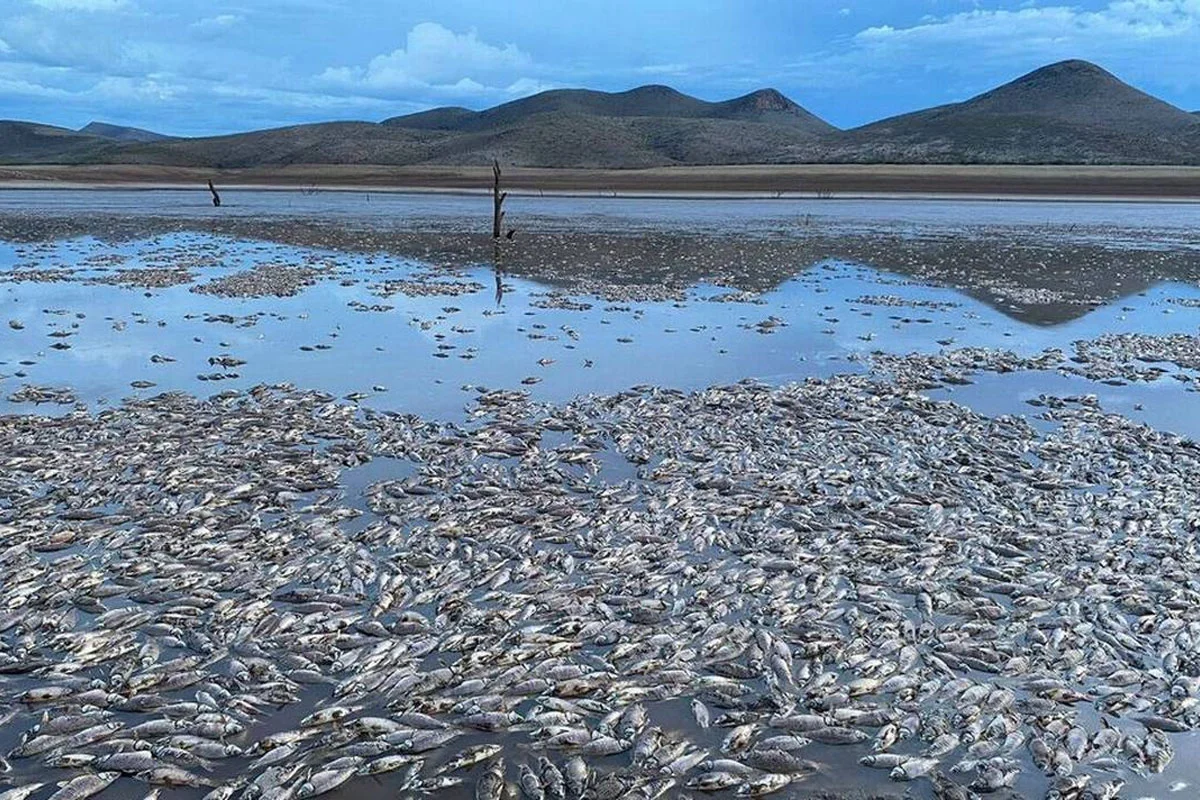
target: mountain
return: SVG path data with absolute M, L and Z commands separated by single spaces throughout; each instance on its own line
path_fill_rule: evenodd
M 384 120 L 383 124 L 412 129 L 433 130 L 456 130 L 467 121 L 475 118 L 480 113 L 463 107 L 439 107 L 408 115 L 396 117 Z
M 444 107 L 376 122 L 328 122 L 204 138 L 168 138 L 131 128 L 95 122 L 78 132 L 29 122 L 0 122 L 0 163 L 113 163 L 224 168 L 266 167 L 302 164 L 479 165 L 496 158 L 512 166 L 605 168 L 772 163 L 957 163 L 1200 164 L 1200 118 L 1129 86 L 1098 66 L 1078 60 L 1049 65 L 968 100 L 882 120 L 848 131 L 838 130 L 775 90 L 765 89 L 721 102 L 705 101 L 656 84 L 614 93 L 580 89 L 551 90 L 479 111 L 458 107 Z
M 543 114 L 613 118 L 657 118 L 734 120 L 785 125 L 816 134 L 832 133 L 837 129 L 813 115 L 774 89 L 764 89 L 724 102 L 706 102 L 661 85 L 649 85 L 618 93 L 580 89 L 550 90 L 478 112 L 456 107 L 441 108 L 412 115 L 385 120 L 384 124 L 402 127 L 458 131 L 462 132 L 492 130 L 519 124 Z
M 104 140 L 64 128 L 28 122 L 5 120 L 0 122 L 0 163 L 18 164 L 23 163 L 77 163 L 99 157 L 109 149 L 109 143 Z
M 713 104 L 658 85 L 617 93 L 582 90 L 552 90 L 478 112 L 456 107 L 441 108 L 375 123 L 363 122 L 318 123 L 228 136 L 132 143 L 102 157 L 124 163 L 230 168 L 298 164 L 432 164 L 463 165 L 489 164 L 493 158 L 522 166 L 620 168 L 697 164 L 753 163 L 772 159 L 785 148 L 837 132 L 834 128 L 772 89 Z
M 410 131 L 441 132 L 446 138 L 430 147 L 427 162 L 457 165 L 486 164 L 494 157 L 513 164 L 534 166 L 611 168 L 665 166 L 675 164 L 715 164 L 748 163 L 774 160 L 785 148 L 835 134 L 838 130 L 773 89 L 764 89 L 724 102 L 707 102 L 658 84 L 615 93 L 579 89 L 551 90 L 478 112 L 459 107 L 445 107 L 385 120 L 383 126 Z
M 404 131 L 369 122 L 330 122 L 295 126 L 214 137 L 186 138 L 122 145 L 114 156 L 119 163 L 151 164 L 177 166 L 204 166 L 225 169 L 302 164 L 409 164 L 422 162 L 429 154 L 423 140 L 442 138 L 437 134 Z
M 724 120 L 614 118 L 579 115 L 537 114 L 517 125 L 460 133 L 360 122 L 323 123 L 216 137 L 129 144 L 103 156 L 103 160 L 124 163 L 235 168 L 299 164 L 486 165 L 496 158 L 507 164 L 523 166 L 605 168 L 629 168 L 687 164 L 757 163 L 796 143 L 798 134 L 779 126 Z
M 1200 163 L 1200 129 L 1195 116 L 1125 84 L 1110 73 L 1089 62 L 1074 60 L 1049 65 L 966 101 L 890 118 L 847 132 L 841 152 L 851 161 L 900 161 L 973 163 L 1147 163 L 1170 164 Z
M 165 135 L 138 128 L 111 124 L 97 121 L 93 121 L 79 130 L 79 133 L 111 140 L 125 142 L 152 142 L 172 138 Z
M 518 124 L 483 131 L 454 134 L 434 146 L 425 162 L 452 165 L 490 164 L 493 157 L 510 164 L 549 167 L 628 168 L 680 165 L 759 163 L 775 160 L 785 148 L 815 140 L 812 134 L 777 125 L 726 120 L 667 117 L 611 117 L 552 113 L 536 114 Z

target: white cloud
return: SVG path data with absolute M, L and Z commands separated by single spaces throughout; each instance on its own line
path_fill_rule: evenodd
M 329 67 L 319 77 L 320 82 L 380 93 L 433 89 L 446 94 L 481 94 L 498 91 L 497 87 L 514 84 L 527 79 L 520 73 L 532 67 L 532 59 L 514 44 L 495 45 L 481 40 L 474 30 L 459 34 L 433 22 L 423 22 L 413 27 L 407 34 L 405 46 L 389 53 L 373 57 L 365 67 Z
M 520 78 L 507 86 L 504 90 L 507 94 L 518 96 L 526 96 L 557 88 L 559 88 L 559 84 L 546 82 L 530 78 Z
M 462 77 L 479 78 L 495 73 L 524 68 L 531 63 L 531 58 L 511 43 L 498 47 L 481 41 L 474 30 L 459 35 L 436 23 L 425 22 L 415 26 L 407 35 L 406 47 L 372 59 L 367 69 L 368 79 L 386 84 L 391 79 L 412 79 L 431 84 L 451 83 Z
M 115 11 L 128 5 L 128 0 L 30 0 L 35 5 L 45 9 L 59 11 L 89 11 L 96 12 Z
M 0 38 L 0 54 L 6 54 L 12 52 L 12 48 L 4 39 Z
M 90 90 L 103 98 L 114 100 L 163 102 L 173 100 L 183 91 L 183 87 L 162 78 L 150 77 L 144 78 L 110 77 L 101 78 Z
M 777 70 L 789 84 L 819 93 L 853 91 L 869 94 L 886 85 L 897 101 L 882 100 L 873 118 L 946 102 L 962 100 L 1052 62 L 1070 59 L 1090 60 L 1139 87 L 1158 95 L 1167 87 L 1180 94 L 1200 88 L 1200 70 L 1196 69 L 1196 52 L 1200 50 L 1200 0 L 1111 0 L 1091 10 L 1059 2 L 1053 5 L 1024 4 L 1021 8 L 980 8 L 924 18 L 909 25 L 894 24 L 869 27 L 823 51 L 806 53 Z
M 17 78 L 11 78 L 0 74 L 0 96 L 58 100 L 71 97 L 71 93 L 65 90 Z
M 71 96 L 73 90 L 79 86 L 63 80 L 61 72 L 53 69 L 17 62 L 5 61 L 0 63 L 0 99 L 17 98 L 62 98 Z
M 666 64 L 651 64 L 638 67 L 635 71 L 637 74 L 677 76 L 687 74 L 689 65 L 681 63 L 668 63 Z
M 851 43 L 869 56 L 890 64 L 918 62 L 967 65 L 1025 57 L 1046 61 L 1076 57 L 1103 59 L 1134 53 L 1152 60 L 1160 43 L 1169 41 L 1181 44 L 1200 39 L 1200 0 L 1114 0 L 1094 12 L 1067 5 L 1025 7 L 1018 9 L 977 9 L 925 20 L 910 27 L 881 26 L 864 29 L 854 36 Z
M 242 22 L 244 18 L 240 15 L 227 13 L 217 15 L 212 17 L 204 18 L 192 23 L 190 27 L 196 30 L 207 33 L 215 33 L 232 27 Z
M 373 98 L 327 94 L 314 92 L 242 85 L 227 83 L 209 83 L 195 88 L 195 93 L 225 100 L 231 100 L 274 109 L 317 111 L 323 115 L 366 112 L 376 114 L 390 110 L 395 105 Z M 244 130 L 245 126 L 226 123 L 226 128 Z M 412 108 L 417 111 L 424 106 Z

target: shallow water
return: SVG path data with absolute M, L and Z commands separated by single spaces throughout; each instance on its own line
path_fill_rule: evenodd
M 864 369 L 863 360 L 875 351 L 902 354 L 968 346 L 999 347 L 1028 355 L 1111 332 L 1191 333 L 1200 325 L 1200 307 L 1171 301 L 1200 299 L 1200 287 L 1164 283 L 1057 326 L 1028 325 L 953 289 L 928 286 L 866 266 L 829 261 L 808 269 L 752 302 L 716 302 L 728 289 L 694 285 L 684 301 L 612 302 L 591 295 L 569 295 L 587 308 L 546 308 L 548 287 L 479 267 L 447 277 L 480 287 L 460 296 L 378 297 L 370 288 L 385 280 L 421 278 L 429 269 L 417 261 L 320 251 L 199 234 L 174 234 L 114 245 L 83 238 L 55 243 L 52 247 L 0 246 L 0 274 L 17 277 L 30 261 L 77 271 L 70 282 L 0 281 L 0 317 L 21 326 L 0 325 L 0 388 L 6 398 L 23 383 L 69 387 L 89 406 L 112 404 L 124 397 L 178 390 L 202 395 L 264 383 L 288 382 L 342 396 L 361 392 L 364 407 L 456 419 L 475 387 L 525 389 L 537 400 L 560 402 L 582 393 L 608 393 L 646 383 L 689 389 L 753 378 L 777 383 Z M 292 297 L 226 298 L 190 291 L 214 278 L 262 265 L 314 264 L 336 273 Z M 129 270 L 179 263 L 186 253 L 198 262 L 193 283 L 157 289 L 91 283 L 116 269 Z M 1191 418 L 1181 409 L 1195 398 L 1177 386 L 1123 386 L 1120 396 L 1155 409 L 1181 433 Z M 988 396 L 1025 396 L 1057 388 L 1056 380 L 1024 375 L 1007 383 L 992 383 Z M 225 356 L 247 362 L 230 368 L 209 362 Z M 906 305 L 877 305 L 870 299 L 896 297 Z M 5 399 L 0 411 L 31 410 Z M 155 384 L 142 390 L 129 386 L 138 380 Z
M 478 267 L 434 275 L 420 260 L 312 249 L 203 233 L 175 233 L 115 243 L 80 237 L 46 244 L 0 243 L 0 413 L 61 413 L 72 407 L 9 400 L 24 383 L 68 388 L 93 411 L 128 398 L 178 390 L 200 396 L 277 381 L 325 391 L 372 409 L 457 421 L 479 387 L 525 390 L 534 400 L 559 403 L 585 393 L 610 394 L 644 383 L 690 390 L 751 378 L 777 384 L 868 369 L 870 353 L 935 353 L 947 347 L 1000 347 L 1028 356 L 1108 333 L 1195 333 L 1200 327 L 1200 286 L 1162 282 L 1056 325 L 1030 324 L 964 292 L 920 283 L 866 264 L 830 260 L 808 267 L 752 302 L 716 302 L 729 289 L 703 284 L 690 286 L 683 300 L 630 303 L 570 292 L 571 308 L 548 308 L 550 286 Z M 910 222 L 914 227 L 989 224 L 1145 225 L 1170 231 L 1160 240 L 1189 246 L 1195 211 L 1187 206 L 1128 204 L 951 204 L 809 203 L 784 206 L 777 202 L 694 203 L 671 201 L 669 224 L 716 229 L 777 225 L 787 214 L 827 214 L 850 226 Z M 1105 409 L 1165 430 L 1200 439 L 1197 395 L 1169 371 L 1160 381 L 1116 386 L 1048 371 L 973 375 L 972 383 L 927 390 L 930 396 L 962 403 L 986 415 L 1023 414 L 1035 420 L 1042 411 L 1028 402 L 1042 395 L 1096 395 Z M 237 194 L 219 213 L 253 216 L 311 215 L 390 219 L 409 214 L 459 220 L 480 198 L 262 192 Z M 512 208 L 562 225 L 662 227 L 662 202 L 514 198 Z M 330 273 L 290 298 L 226 298 L 191 291 L 195 286 L 260 265 L 307 265 Z M 121 213 L 152 202 L 165 214 L 207 216 L 206 197 L 164 192 L 54 193 L 55 213 Z M 858 770 L 854 762 L 867 748 L 812 745 L 804 754 L 829 766 L 799 787 L 897 791 L 885 771 Z M 372 483 L 412 476 L 414 463 L 398 458 L 378 458 L 340 474 L 345 504 L 365 513 L 342 526 L 353 533 L 372 521 L 364 495 Z M 178 266 L 193 270 L 191 283 L 152 289 L 94 283 L 118 270 Z M 379 297 L 371 288 L 383 280 L 465 281 L 479 287 L 460 295 Z M 1138 790 L 1161 795 L 1173 780 L 1200 784 L 1200 771 L 1187 756 L 1195 737 L 1174 739 L 1181 753 L 1166 774 L 1138 782 Z M 258 724 L 248 736 L 289 728 L 330 690 L 318 686 L 300 703 Z M 668 731 L 684 727 L 695 738 L 686 702 L 648 703 L 651 720 Z M 401 773 L 353 781 L 333 796 L 394 796 Z M 636 469 L 617 454 L 604 451 L 594 481 L 616 483 L 636 478 Z M 69 281 L 17 280 L 30 266 L 74 271 Z M 0 208 L 37 208 L 41 194 L 0 192 Z M 497 738 L 472 733 L 427 761 L 434 767 L 466 745 Z M 124 779 L 109 790 L 113 797 L 141 797 L 146 787 Z M 715 748 L 727 731 L 713 728 L 695 740 Z M 13 746 L 18 730 L 0 727 L 0 750 Z M 1026 774 L 1017 789 L 1033 792 L 1042 781 Z M 916 797 L 930 796 L 927 781 L 906 786 Z M 510 744 L 504 754 L 512 760 L 529 756 Z M 209 361 L 221 357 L 246 361 L 229 367 Z M 471 796 L 467 786 L 438 796 Z M 887 295 L 898 305 L 877 304 Z
M 750 199 L 719 201 L 626 197 L 544 197 L 516 193 L 505 203 L 509 220 L 536 220 L 537 227 L 575 231 L 661 229 L 666 225 L 676 230 L 728 230 L 741 233 L 833 224 L 847 229 L 899 224 L 915 234 L 927 226 L 969 228 L 984 226 L 1056 227 L 1078 235 L 1100 228 L 1110 240 L 1119 229 L 1156 230 L 1158 247 L 1176 239 L 1195 249 L 1194 228 L 1200 210 L 1195 203 L 1006 201 L 990 200 Z M 477 195 L 359 191 L 301 191 L 231 190 L 223 193 L 223 206 L 213 209 L 206 186 L 194 189 L 69 190 L 53 189 L 23 190 L 0 189 L 0 213 L 27 212 L 61 216 L 97 213 L 115 215 L 152 215 L 202 220 L 241 216 L 260 218 L 312 217 L 322 219 L 368 220 L 396 226 L 413 220 L 442 221 L 462 230 L 465 220 L 490 221 L 490 197 Z

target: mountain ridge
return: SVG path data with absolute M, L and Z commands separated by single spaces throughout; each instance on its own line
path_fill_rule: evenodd
M 459 107 L 441 107 L 415 114 L 385 119 L 382 124 L 400 127 L 427 127 L 429 120 L 436 120 L 438 129 L 468 131 L 492 130 L 540 114 L 555 112 L 619 118 L 652 117 L 737 120 L 751 122 L 770 120 L 788 123 L 815 133 L 824 133 L 836 130 L 834 126 L 814 115 L 775 89 L 761 89 L 725 101 L 709 102 L 690 96 L 664 85 L 650 84 L 619 92 L 608 92 L 586 89 L 560 89 L 550 90 L 475 112 Z
M 893 153 L 909 149 L 909 156 L 932 162 L 1016 161 L 1025 152 L 1040 151 L 1049 163 L 1200 163 L 1200 140 L 1190 134 L 1199 131 L 1194 116 L 1125 83 L 1099 66 L 1079 59 L 1049 64 L 964 101 L 911 112 L 864 125 L 847 132 L 851 143 L 884 142 Z
M 1129 85 L 1092 62 L 1071 60 L 1049 64 L 966 100 L 902 114 L 847 130 L 837 129 L 775 89 L 760 89 L 725 101 L 708 102 L 656 83 L 617 93 L 575 88 L 550 90 L 478 111 L 451 105 L 374 122 L 332 121 L 209 137 L 176 138 L 106 123 L 92 123 L 80 132 L 29 122 L 0 122 L 0 163 L 127 164 L 229 168 L 303 164 L 476 165 L 498 160 L 518 167 L 632 168 L 683 165 L 802 163 L 1200 164 L 1200 115 L 1189 113 Z

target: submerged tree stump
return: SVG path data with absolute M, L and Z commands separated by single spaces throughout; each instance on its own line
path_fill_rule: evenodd
M 493 160 L 493 173 L 494 177 L 493 188 L 494 214 L 493 212 L 493 238 L 497 240 L 501 238 L 504 213 L 502 207 L 503 203 L 507 196 L 507 192 L 502 192 L 500 188 L 501 182 L 501 169 L 497 160 Z

